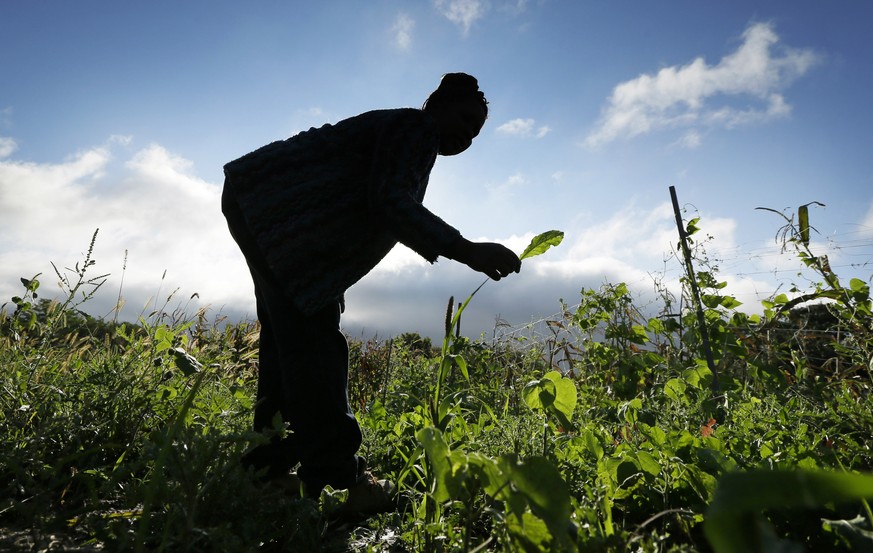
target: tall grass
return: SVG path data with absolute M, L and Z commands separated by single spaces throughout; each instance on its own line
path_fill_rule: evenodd
M 343 527 L 330 518 L 345 492 L 327 489 L 317 501 L 288 497 L 278 490 L 258 485 L 239 463 L 242 453 L 265 438 L 249 430 L 257 370 L 257 322 L 208 321 L 204 310 L 189 318 L 159 310 L 132 324 L 86 317 L 78 308 L 106 277 L 90 278 L 90 249 L 85 261 L 68 270 L 67 297 L 52 303 L 39 298 L 39 276 L 22 279 L 23 293 L 0 311 L 0 425 L 0 549 L 48 549 L 130 551 L 555 551 L 747 551 L 799 547 L 814 551 L 863 551 L 871 548 L 870 473 L 873 468 L 873 400 L 870 395 L 873 352 L 869 289 L 854 280 L 844 287 L 834 275 L 810 292 L 831 303 L 802 311 L 775 295 L 760 318 L 743 315 L 710 268 L 697 271 L 722 386 L 711 390 L 712 375 L 700 353 L 694 313 L 672 312 L 677 301 L 665 296 L 662 316 L 644 317 L 623 283 L 582 290 L 579 305 L 549 323 L 549 334 L 472 341 L 457 331 L 458 311 L 451 310 L 444 340 L 439 349 L 413 333 L 386 341 L 352 342 L 350 397 L 366 434 L 363 452 L 375 472 L 398 483 L 403 500 L 399 511 Z

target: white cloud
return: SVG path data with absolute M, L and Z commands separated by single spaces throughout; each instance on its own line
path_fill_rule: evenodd
M 98 147 L 78 154 L 65 162 L 58 164 L 41 164 L 12 161 L 0 161 L 0 219 L 11 232 L 41 232 L 52 233 L 53 223 L 61 223 L 70 214 L 82 209 L 84 200 L 95 179 L 102 175 L 110 159 L 109 151 L 104 147 Z M 76 186 L 69 185 L 76 182 Z
M 484 0 L 435 0 L 435 5 L 442 15 L 461 28 L 464 34 L 467 35 L 472 25 L 484 16 L 488 9 L 488 2 Z
M 499 126 L 496 131 L 500 133 L 512 135 L 523 135 L 526 133 L 530 133 L 534 124 L 534 119 L 518 119 L 514 119 Z
M 373 271 L 377 271 L 397 272 L 411 268 L 420 268 L 428 266 L 428 262 L 418 254 L 404 245 L 400 244 L 388 253 L 377 266 Z
M 245 263 L 230 237 L 220 211 L 220 187 L 193 176 L 190 162 L 155 144 L 142 149 L 119 168 L 112 165 L 111 145 L 125 142 L 113 137 L 107 145 L 86 150 L 61 163 L 39 164 L 10 161 L 0 163 L 0 305 L 20 292 L 17 278 L 41 272 L 43 297 L 51 297 L 58 292 L 52 262 L 60 268 L 80 262 L 95 229 L 99 229 L 93 256 L 97 263 L 90 276 L 112 273 L 106 287 L 115 289 L 115 293 L 101 293 L 86 310 L 96 315 L 108 314 L 114 305 L 122 274 L 122 262 L 127 251 L 123 294 L 128 306 L 121 315 L 136 318 L 150 297 L 160 305 L 173 290 L 179 289 L 179 299 L 186 299 L 197 291 L 204 302 L 218 306 L 230 305 L 244 312 L 254 312 Z M 151 297 L 161 288 L 161 298 Z M 166 282 L 161 281 L 166 270 Z
M 491 184 L 485 185 L 489 195 L 492 199 L 502 198 L 505 199 L 507 195 L 512 195 L 515 190 L 524 186 L 529 182 L 526 176 L 520 173 L 517 173 L 510 176 L 505 180 L 497 184 Z
M 531 136 L 538 138 L 543 138 L 551 129 L 547 126 L 542 126 L 536 128 L 535 120 L 531 118 L 522 119 L 518 118 L 509 121 L 499 126 L 495 131 L 503 134 L 526 137 Z
M 133 142 L 133 137 L 129 135 L 111 135 L 109 139 L 109 144 L 118 144 L 124 146 L 128 146 Z
M 607 220 L 596 225 L 589 225 L 578 231 L 579 237 L 569 249 L 569 257 L 579 259 L 591 257 L 626 257 L 630 259 L 637 257 L 647 258 L 653 255 L 658 258 L 669 249 L 676 236 L 675 221 L 671 205 L 665 202 L 649 210 L 642 210 L 631 205 L 614 214 Z
M 413 38 L 412 33 L 415 26 L 415 22 L 413 18 L 406 14 L 401 13 L 397 17 L 392 28 L 392 32 L 394 39 L 394 44 L 402 50 L 407 50 L 411 47 Z
M 17 148 L 17 143 L 12 138 L 0 136 L 0 159 L 5 158 L 11 155 Z
M 695 129 L 690 129 L 674 144 L 680 147 L 688 149 L 696 149 L 702 144 L 702 137 L 699 131 Z
M 615 87 L 596 129 L 585 139 L 586 146 L 595 147 L 620 138 L 628 138 L 667 128 L 707 126 L 730 128 L 740 125 L 765 121 L 788 115 L 791 109 L 779 91 L 804 74 L 818 62 L 818 56 L 808 49 L 777 48 L 780 40 L 769 23 L 751 24 L 742 35 L 743 40 L 737 50 L 725 56 L 715 65 L 708 65 L 703 58 L 697 58 L 687 65 L 666 67 L 654 74 L 644 74 L 635 79 L 621 83 Z

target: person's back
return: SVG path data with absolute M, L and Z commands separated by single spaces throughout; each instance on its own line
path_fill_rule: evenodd
M 416 108 L 373 111 L 299 134 L 289 139 L 269 144 L 226 165 L 226 194 L 233 195 L 266 263 L 304 311 L 316 309 L 342 296 L 343 292 L 365 275 L 400 241 L 432 261 L 460 234 L 422 206 L 429 173 L 438 153 L 439 138 L 430 116 Z M 247 252 L 247 256 L 256 256 L 258 252 Z

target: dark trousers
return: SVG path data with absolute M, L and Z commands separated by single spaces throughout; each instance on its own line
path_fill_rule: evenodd
M 266 469 L 267 478 L 286 473 L 300 463 L 297 474 L 306 485 L 308 493 L 318 493 L 326 484 L 340 490 L 352 487 L 361 477 L 365 461 L 356 454 L 362 442 L 361 431 L 348 402 L 348 344 L 339 328 L 340 306 L 338 301 L 313 314 L 304 314 L 284 292 L 257 251 L 254 239 L 241 223 L 237 206 L 225 196 L 223 206 L 233 236 L 246 256 L 255 286 L 258 319 L 261 325 L 259 352 L 259 376 L 253 428 L 258 432 L 272 429 L 275 421 L 286 424 L 290 432 L 282 440 L 274 436 L 269 443 L 258 446 L 244 456 L 243 463 L 257 470 Z

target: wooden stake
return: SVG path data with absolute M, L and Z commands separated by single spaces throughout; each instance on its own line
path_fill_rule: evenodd
M 719 390 L 719 382 L 717 370 L 714 363 L 710 346 L 707 328 L 705 322 L 705 318 L 693 266 L 691 254 L 687 241 L 687 234 L 684 226 L 682 222 L 676 191 L 674 186 L 669 187 L 673 207 L 677 225 L 686 268 L 686 272 L 690 283 L 692 294 L 696 309 L 698 322 L 700 330 L 703 351 L 708 367 L 713 374 L 712 389 L 715 392 Z

